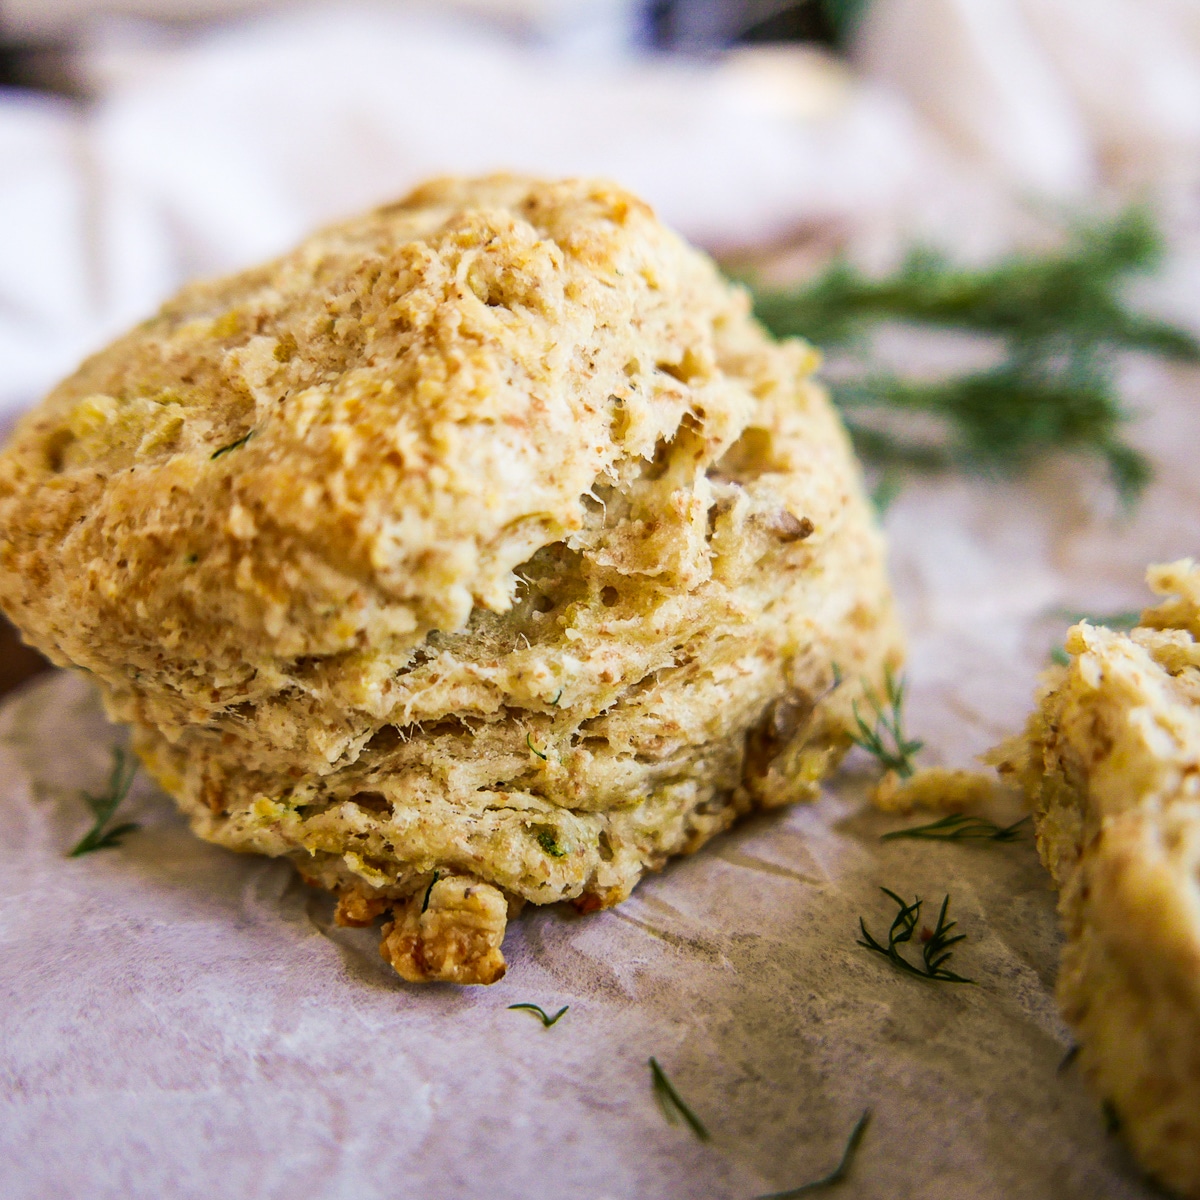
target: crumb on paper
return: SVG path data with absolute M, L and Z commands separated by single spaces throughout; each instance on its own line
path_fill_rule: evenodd
M 874 806 L 885 813 L 906 814 L 920 808 L 936 811 L 957 812 L 982 804 L 994 797 L 997 790 L 996 780 L 989 774 L 963 769 L 936 767 L 920 767 L 907 779 L 902 779 L 894 769 L 886 772 L 873 790 L 871 799 Z

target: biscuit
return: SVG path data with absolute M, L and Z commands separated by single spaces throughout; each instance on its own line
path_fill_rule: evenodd
M 1146 1170 L 1185 1197 L 1200 1198 L 1200 566 L 1187 561 L 1149 569 L 1150 586 L 1167 601 L 1143 613 L 1140 624 L 1128 635 L 1083 623 L 1069 631 L 1070 667 L 1053 671 L 1023 740 L 1003 765 L 1021 776 L 1033 805 L 1039 850 L 1061 891 L 1060 910 L 1066 936 L 1058 987 L 1060 1005 L 1078 1040 L 1082 1070 Z
M 435 181 L 402 200 L 316 234 L 283 258 L 240 275 L 188 287 L 151 319 L 94 357 L 23 420 L 0 460 L 0 603 L 31 642 L 57 662 L 91 671 L 114 718 L 132 725 L 135 750 L 202 837 L 234 849 L 290 857 L 308 881 L 338 892 L 338 919 L 362 925 L 392 911 L 382 950 L 405 978 L 489 982 L 501 975 L 504 920 L 522 902 L 572 901 L 585 912 L 620 902 L 645 872 L 697 847 L 747 811 L 808 796 L 846 747 L 851 703 L 901 658 L 881 542 L 845 433 L 812 375 L 817 356 L 800 342 L 774 343 L 750 316 L 747 297 L 633 197 L 608 183 L 500 178 Z

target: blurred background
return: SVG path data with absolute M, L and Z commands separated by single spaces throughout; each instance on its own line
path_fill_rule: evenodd
M 776 282 L 808 278 L 839 254 L 869 273 L 891 270 L 914 244 L 936 245 L 966 264 L 993 259 L 1014 246 L 1052 244 L 1069 218 L 1142 200 L 1155 210 L 1171 249 L 1165 270 L 1145 296 L 1157 312 L 1195 329 L 1200 273 L 1200 0 L 359 0 L 343 3 L 273 0 L 1 0 L 0 5 L 0 425 L 6 425 L 85 355 L 146 314 L 189 277 L 239 268 L 286 248 L 314 226 L 395 197 L 432 173 L 500 170 L 608 175 L 651 201 L 666 220 L 737 272 Z M 30 668 L 13 647 L 0 655 L 0 672 Z M 908 339 L 903 354 L 919 357 L 932 346 Z
M 1028 232 L 1046 210 L 1149 191 L 1178 217 L 1187 217 L 1195 197 L 1200 146 L 1200 3 L 1194 0 L 461 0 L 313 3 L 256 0 L 4 0 L 0 19 L 0 412 L 27 404 L 87 350 L 144 313 L 190 275 L 234 268 L 286 247 L 314 224 L 387 199 L 433 172 L 499 169 L 608 174 L 647 197 L 681 232 L 729 260 L 747 255 L 784 274 L 837 247 L 881 267 L 914 237 L 943 242 L 961 256 L 987 256 Z
M 0 5 L 0 417 L 27 405 L 86 352 L 142 316 L 188 277 L 239 267 L 288 246 L 314 225 L 396 196 L 430 173 L 499 170 L 608 174 L 653 202 L 666 220 L 731 264 L 794 277 L 839 249 L 873 269 L 885 269 L 915 239 L 940 243 L 961 258 L 982 259 L 1036 233 L 1047 217 L 1149 194 L 1181 239 L 1189 233 L 1200 184 L 1200 0 L 367 0 L 346 3 L 251 0 L 5 0 Z

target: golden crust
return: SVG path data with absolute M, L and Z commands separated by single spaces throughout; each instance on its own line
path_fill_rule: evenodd
M 315 235 L 283 259 L 236 277 L 189 287 L 159 314 L 83 366 L 22 423 L 0 463 L 0 601 L 34 645 L 94 673 L 113 715 L 133 724 L 137 752 L 206 838 L 234 848 L 291 857 L 307 878 L 341 893 L 344 920 L 367 921 L 383 900 L 408 910 L 436 872 L 486 883 L 508 897 L 597 908 L 624 898 L 643 872 L 698 846 L 746 811 L 807 795 L 843 749 L 851 701 L 900 656 L 880 540 L 842 428 L 810 376 L 817 358 L 801 343 L 774 344 L 750 318 L 746 298 L 635 199 L 609 184 L 500 178 L 432 183 L 403 201 Z
M 1150 586 L 1171 599 L 1147 611 L 1129 636 L 1081 623 L 1067 637 L 1071 666 L 1053 673 L 1028 728 L 1025 747 L 1009 755 L 1016 774 L 1022 775 L 1033 804 L 1041 855 L 1061 889 L 1061 912 L 1067 937 L 1058 987 L 1060 1003 L 1080 1042 L 1082 1067 L 1147 1171 L 1186 1197 L 1200 1197 L 1200 613 L 1200 567 L 1188 561 L 1150 569 Z

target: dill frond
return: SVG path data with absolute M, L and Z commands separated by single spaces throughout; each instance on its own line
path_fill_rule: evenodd
M 218 459 L 224 455 L 245 445 L 255 434 L 256 430 L 251 430 L 243 436 L 228 444 L 219 448 L 210 455 L 210 461 Z
M 841 1159 L 832 1172 L 818 1179 L 786 1191 L 758 1197 L 755 1200 L 790 1200 L 807 1195 L 842 1182 L 847 1176 L 859 1146 L 862 1141 L 871 1118 L 871 1108 L 866 1108 L 853 1128 L 845 1145 Z
M 982 817 L 956 813 L 924 825 L 893 831 L 882 835 L 880 841 L 906 839 L 940 840 L 945 841 L 978 840 L 1005 843 L 1021 840 L 1024 832 L 1022 828 L 1031 818 L 1026 816 L 1007 826 L 1001 826 Z
M 524 1010 L 529 1011 L 539 1017 L 545 1028 L 551 1028 L 568 1010 L 570 1005 L 565 1005 L 550 1017 L 540 1006 L 532 1003 L 523 1002 L 507 1006 L 509 1010 Z
M 706 1127 L 685 1102 L 671 1083 L 655 1057 L 651 1057 L 648 1062 L 651 1071 L 653 1092 L 665 1117 L 670 1124 L 676 1124 L 681 1117 L 699 1140 L 706 1143 L 712 1139 Z
M 858 732 L 850 734 L 852 742 L 877 758 L 885 770 L 894 770 L 901 779 L 909 778 L 914 772 L 913 756 L 923 748 L 923 741 L 907 737 L 903 728 L 904 681 L 898 679 L 888 667 L 885 671 L 885 694 L 882 700 L 873 689 L 867 689 L 866 698 L 875 715 L 874 727 L 869 726 L 860 713 L 857 701 L 851 706 Z
M 105 828 L 128 793 L 138 767 L 136 758 L 119 747 L 113 749 L 114 762 L 106 790 L 96 797 L 84 791 L 83 795 L 94 817 L 94 825 L 69 852 L 68 857 L 76 857 L 97 850 L 119 846 L 125 835 L 139 828 L 136 823 L 126 822 L 105 830 Z
M 544 761 L 548 761 L 547 754 L 539 750 L 533 745 L 531 733 L 527 733 L 527 747 L 531 752 Z
M 889 930 L 887 944 L 883 945 L 867 930 L 864 919 L 860 917 L 860 929 L 863 936 L 857 940 L 857 944 L 886 958 L 899 969 L 920 978 L 955 983 L 974 984 L 975 981 L 952 972 L 945 965 L 953 953 L 952 947 L 966 938 L 965 934 L 950 935 L 957 923 L 946 920 L 950 898 L 948 893 L 942 903 L 935 929 L 927 935 L 923 931 L 919 940 L 923 942 L 921 964 L 914 964 L 902 955 L 901 948 L 914 939 L 923 901 L 918 897 L 910 904 L 888 888 L 880 888 L 884 893 L 896 903 L 898 910 Z
M 845 261 L 834 262 L 818 279 L 795 289 L 755 291 L 755 310 L 760 320 L 777 336 L 799 335 L 824 349 L 844 349 L 856 370 L 832 390 L 860 454 L 880 466 L 923 471 L 957 468 L 1011 473 L 1054 451 L 1068 450 L 1100 457 L 1121 497 L 1132 502 L 1151 478 L 1148 461 L 1121 437 L 1128 416 L 1116 388 L 1115 363 L 1120 352 L 1135 351 L 1187 362 L 1200 362 L 1200 343 L 1187 331 L 1133 311 L 1124 300 L 1123 289 L 1130 277 L 1150 271 L 1162 260 L 1162 238 L 1149 211 L 1135 206 L 1109 220 L 1077 226 L 1058 252 L 1015 254 L 986 269 L 959 269 L 933 250 L 916 248 L 896 272 L 884 278 L 869 278 Z M 1003 348 L 997 365 L 928 383 L 868 370 L 868 335 L 883 322 L 929 326 L 998 338 Z M 938 433 L 913 441 L 877 427 L 879 418 L 899 412 L 919 412 L 933 418 Z

